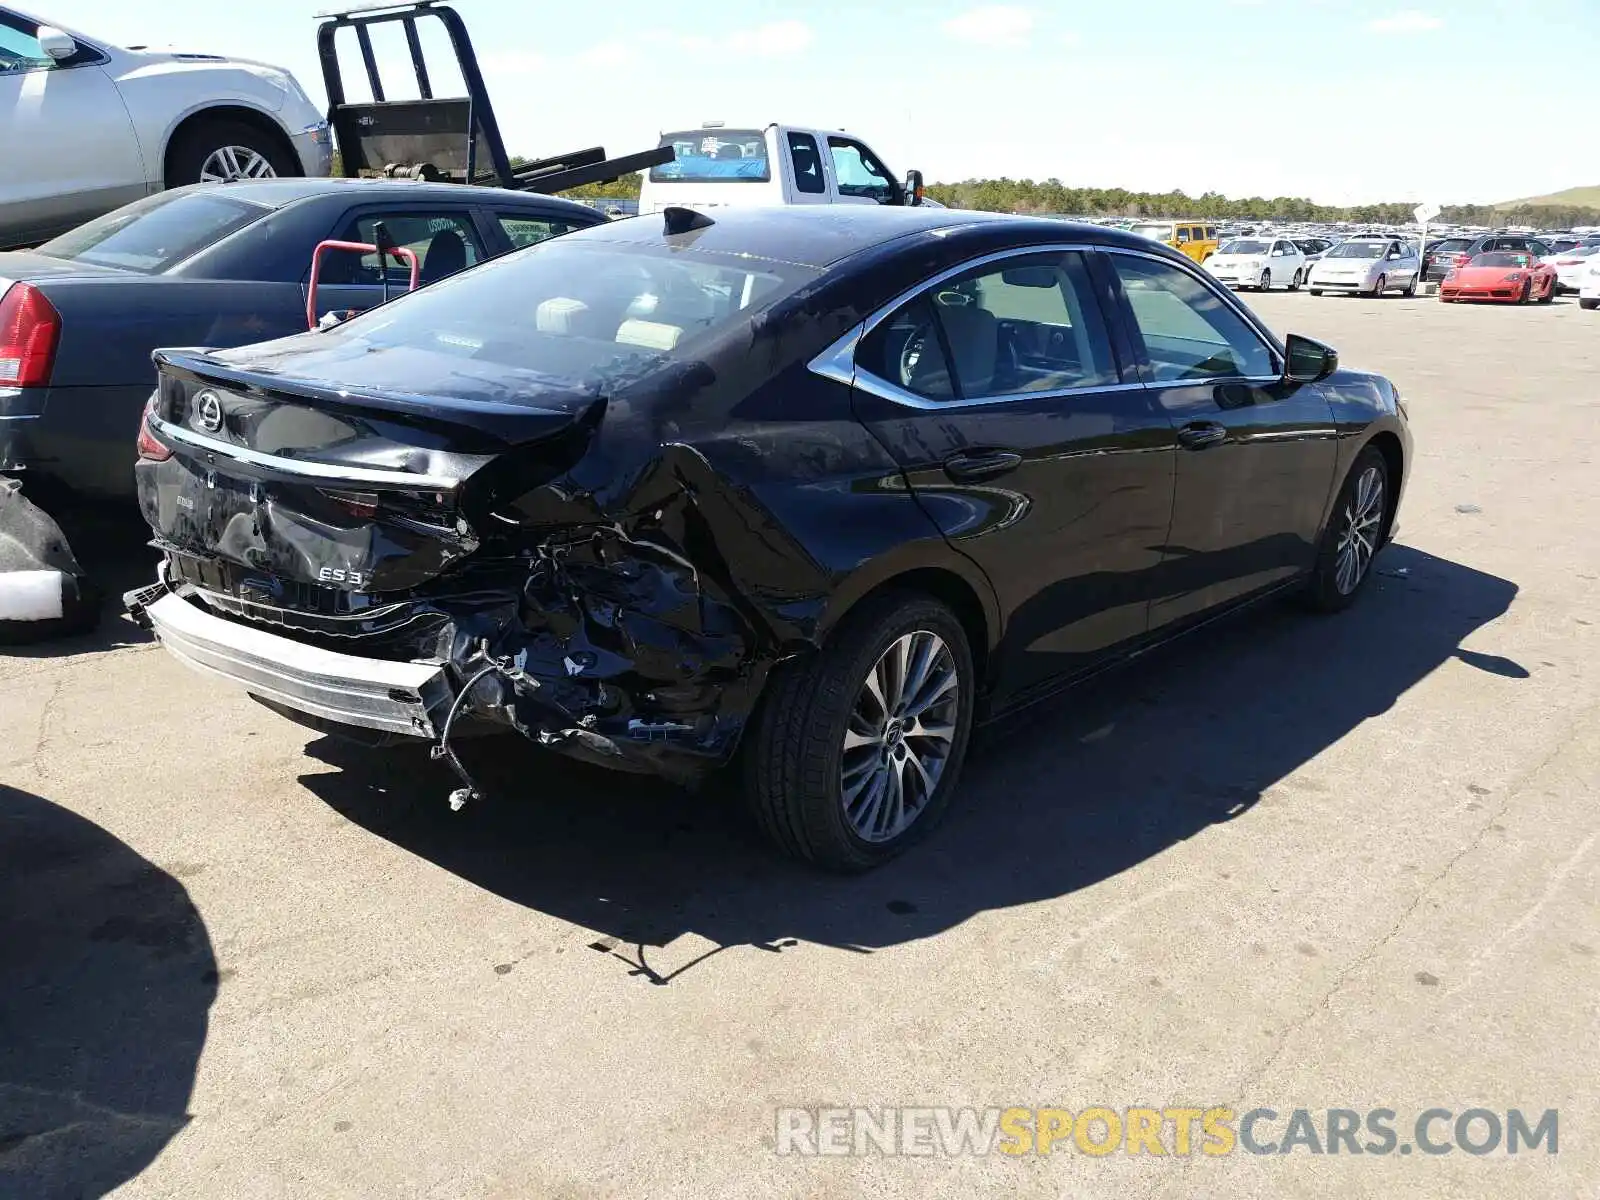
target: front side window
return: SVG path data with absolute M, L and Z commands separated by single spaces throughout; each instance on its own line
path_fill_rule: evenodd
M 470 216 L 464 213 L 374 213 L 353 218 L 339 236 L 341 240 L 375 244 L 380 222 L 395 245 L 413 250 L 419 258 L 419 286 L 448 276 L 480 262 L 484 255 Z M 330 251 L 325 254 L 322 282 L 330 283 L 379 285 L 385 281 L 385 271 L 390 284 L 404 287 L 410 279 L 409 264 L 391 257 L 382 266 L 375 252 Z
M 815 138 L 808 134 L 791 131 L 788 135 L 788 143 L 797 191 L 806 194 L 826 194 L 827 183 L 819 150 Z
M 47 256 L 151 274 L 163 272 L 271 212 L 269 208 L 242 202 L 217 192 L 168 192 L 160 193 L 125 206 L 43 244 L 35 252 Z
M 1124 254 L 1110 255 L 1120 279 L 1155 382 L 1166 382 L 1244 377 L 1262 378 L 1278 374 L 1274 357 L 1269 347 L 1239 314 L 1196 278 L 1173 265 Z
M 79 42 L 73 55 L 61 60 L 55 60 L 45 53 L 38 37 L 39 26 L 31 20 L 0 10 L 0 76 L 65 68 L 102 61 L 102 56 L 90 46 Z
M 895 186 L 887 170 L 865 146 L 850 139 L 830 137 L 829 144 L 839 195 L 868 198 L 884 204 L 894 198 Z
M 563 220 L 501 212 L 495 216 L 513 249 L 520 249 L 567 233 L 578 227 Z
M 999 266 L 989 265 L 940 284 L 902 309 L 864 339 L 857 356 L 857 367 L 922 397 L 935 400 L 1000 398 L 1107 385 L 1118 382 L 1109 342 L 1081 255 L 1070 253 L 1019 257 Z

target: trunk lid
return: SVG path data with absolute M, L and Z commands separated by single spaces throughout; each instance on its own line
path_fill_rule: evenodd
M 117 268 L 57 258 L 27 251 L 0 252 L 0 293 L 13 282 L 38 283 L 69 278 L 108 277 L 125 277 L 131 273 Z
M 223 590 L 282 596 L 304 583 L 366 595 L 404 592 L 432 580 L 477 549 L 494 506 L 566 471 L 581 455 L 606 406 L 603 398 L 531 379 L 511 380 L 503 367 L 491 377 L 453 359 L 450 380 L 442 380 L 438 356 L 404 350 L 370 355 L 371 363 L 341 357 L 342 381 L 318 380 L 316 350 L 295 354 L 296 376 L 277 372 L 278 360 L 298 338 L 221 356 L 157 351 L 160 383 L 146 420 L 169 459 L 142 458 L 136 470 L 141 509 L 167 551 L 208 565 L 207 579 Z

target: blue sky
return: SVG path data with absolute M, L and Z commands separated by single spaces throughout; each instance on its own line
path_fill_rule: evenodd
M 600 143 L 616 154 L 653 145 L 658 132 L 720 118 L 732 125 L 781 121 L 851 129 L 871 142 L 898 172 L 917 166 L 933 181 L 990 175 L 1058 177 L 1073 185 L 1303 195 L 1329 204 L 1392 199 L 1493 201 L 1600 182 L 1600 161 L 1594 154 L 1592 73 L 1600 63 L 1600 0 L 1130 0 L 983 4 L 953 0 L 860 4 L 824 0 L 683 0 L 576 4 L 553 0 L 461 0 L 511 152 L 535 157 Z M 254 57 L 291 68 L 319 104 L 324 97 L 314 49 L 314 15 L 328 0 L 21 0 L 56 22 L 124 44 L 145 42 Z

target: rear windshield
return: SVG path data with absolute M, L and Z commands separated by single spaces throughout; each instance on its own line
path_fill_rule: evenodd
M 537 374 L 543 378 L 600 385 L 642 374 L 660 362 L 691 357 L 694 346 L 713 332 L 787 295 L 817 274 L 808 268 L 679 249 L 670 251 L 583 240 L 581 232 L 515 252 L 391 302 L 319 336 L 365 351 L 406 348 Z
M 267 208 L 239 201 L 212 191 L 194 192 L 164 192 L 133 203 L 76 228 L 38 247 L 37 253 L 56 258 L 153 274 L 163 272 L 272 211 Z
M 1429 253 L 1444 251 L 1448 252 L 1452 251 L 1457 252 L 1467 250 L 1473 243 L 1473 239 L 1463 238 L 1443 239 L 1429 245 Z
M 764 182 L 772 179 L 764 132 L 754 130 L 714 129 L 664 134 L 659 145 L 674 148 L 674 161 L 652 167 L 650 181 L 661 183 L 717 182 Z
M 1157 241 L 1170 241 L 1175 239 L 1175 229 L 1173 225 L 1167 224 L 1150 224 L 1135 224 L 1129 230 L 1133 234 Z
M 1470 265 L 1476 267 L 1506 267 L 1511 268 L 1528 266 L 1532 258 L 1529 254 L 1513 252 L 1491 252 L 1480 254 L 1473 258 Z

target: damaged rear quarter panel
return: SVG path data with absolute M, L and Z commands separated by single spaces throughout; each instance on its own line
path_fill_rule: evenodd
M 936 566 L 960 575 L 992 607 L 988 584 L 944 539 L 908 490 L 896 464 L 852 414 L 849 388 L 812 374 L 804 364 L 849 325 L 852 310 L 825 320 L 807 314 L 804 294 L 791 302 L 799 312 L 780 312 L 736 330 L 695 362 L 679 365 L 614 397 L 587 453 L 568 473 L 501 506 L 500 519 L 513 522 L 535 555 L 519 623 L 497 652 L 515 660 L 540 686 L 521 699 L 530 710 L 549 702 L 608 738 L 645 743 L 644 756 L 658 760 L 676 750 L 717 761 L 731 754 L 772 666 L 786 658 L 815 651 L 835 623 L 865 594 L 903 571 Z

